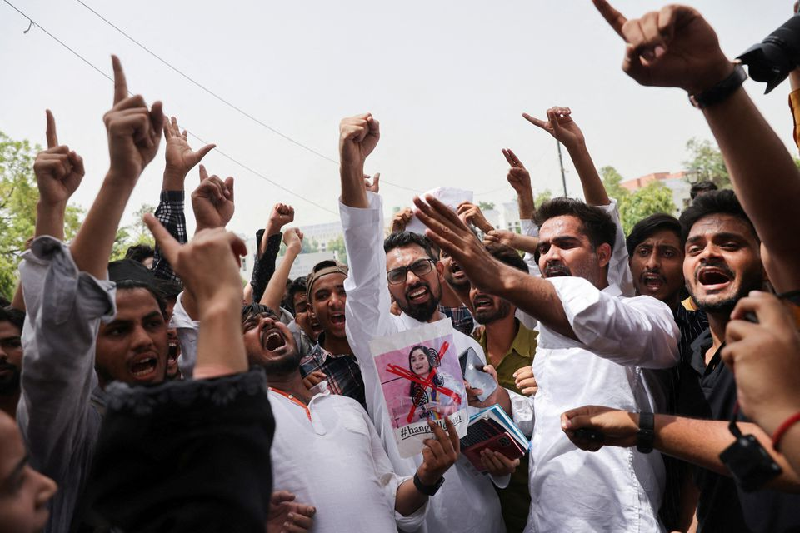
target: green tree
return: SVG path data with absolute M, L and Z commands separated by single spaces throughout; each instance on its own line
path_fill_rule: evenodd
M 319 251 L 319 244 L 316 239 L 312 238 L 311 240 L 303 239 L 301 253 L 310 253 Z
M 534 204 L 537 209 L 545 202 L 553 198 L 553 194 L 548 188 L 535 196 L 534 200 Z
M 34 234 L 36 218 L 36 207 L 39 196 L 32 167 L 37 152 L 42 150 L 40 146 L 32 146 L 27 140 L 14 141 L 0 131 L 0 295 L 10 299 L 18 279 L 17 268 L 21 255 L 25 251 L 28 241 Z M 72 239 L 80 226 L 83 211 L 76 206 L 68 206 L 65 218 L 65 237 L 67 241 Z
M 621 185 L 623 178 L 619 172 L 614 167 L 608 166 L 600 168 L 600 176 L 608 196 L 615 199 L 619 202 L 630 195 L 630 191 Z
M 626 235 L 630 232 L 636 223 L 646 217 L 659 212 L 674 214 L 676 210 L 672 195 L 672 191 L 661 182 L 656 181 L 627 195 L 623 200 L 618 203 L 623 229 Z
M 687 141 L 686 148 L 688 152 L 689 160 L 683 162 L 683 166 L 692 177 L 692 181 L 712 181 L 720 188 L 729 188 L 731 184 L 728 171 L 721 153 L 717 146 L 708 140 L 695 138 L 692 138 Z
M 347 264 L 347 254 L 346 249 L 342 235 L 340 235 L 334 240 L 328 242 L 326 249 L 330 252 L 335 252 L 338 261 L 344 264 Z
M 495 208 L 495 203 L 491 202 L 484 202 L 482 201 L 477 203 L 480 210 L 484 212 L 494 210 Z

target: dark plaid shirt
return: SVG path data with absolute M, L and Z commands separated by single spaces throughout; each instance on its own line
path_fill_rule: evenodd
M 333 355 L 322 347 L 325 333 L 321 333 L 317 343 L 312 349 L 310 354 L 301 360 L 301 375 L 305 377 L 317 369 L 323 371 L 327 377 L 328 388 L 332 394 L 347 396 L 357 401 L 366 409 L 365 389 L 360 369 L 356 357 L 352 354 Z
M 448 317 L 451 318 L 453 328 L 467 336 L 472 336 L 474 325 L 474 321 L 468 307 L 464 306 L 454 307 L 448 307 L 439 305 L 439 310 Z
M 160 197 L 160 202 L 154 214 L 156 218 L 180 244 L 186 244 L 187 238 L 186 220 L 184 212 L 184 191 L 162 191 Z M 168 280 L 180 281 L 173 271 L 171 266 L 163 256 L 159 247 L 155 246 L 155 251 L 152 270 L 156 278 Z

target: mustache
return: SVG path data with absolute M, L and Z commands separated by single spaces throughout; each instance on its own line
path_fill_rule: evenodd
M 640 276 L 640 281 L 644 282 L 645 278 L 648 276 L 657 276 L 661 281 L 666 282 L 666 279 L 664 275 L 660 272 L 658 271 L 648 270 L 643 272 Z
M 711 267 L 716 268 L 722 271 L 731 279 L 735 279 L 736 277 L 735 273 L 731 270 L 725 262 L 720 260 L 715 261 L 706 261 L 697 266 L 694 272 L 694 277 L 696 281 L 699 273 L 703 268 Z
M 561 263 L 548 263 L 545 267 L 544 272 L 545 276 L 560 275 L 564 275 L 571 276 L 572 274 L 570 269 L 565 265 Z
M 426 282 L 422 281 L 420 281 L 409 287 L 407 287 L 405 294 L 406 298 L 408 298 L 411 292 L 415 291 L 416 290 L 421 287 L 422 287 L 426 288 L 429 292 L 433 292 L 431 289 L 430 285 Z
M 8 370 L 11 371 L 19 371 L 18 367 L 6 361 L 0 361 L 0 371 L 4 371 Z

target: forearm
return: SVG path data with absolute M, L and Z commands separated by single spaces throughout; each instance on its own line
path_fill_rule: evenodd
M 45 235 L 51 236 L 61 241 L 64 239 L 64 226 L 65 214 L 67 205 L 66 202 L 55 204 L 45 204 L 40 200 L 37 204 L 37 208 L 35 232 L 34 236 L 39 237 Z
M 243 372 L 247 371 L 246 355 L 241 333 L 240 311 L 241 307 L 241 295 L 232 290 L 226 290 L 210 299 L 206 300 L 199 304 L 201 327 L 198 334 L 197 355 L 197 362 L 194 372 L 194 379 L 205 379 Z
M 74 260 L 79 270 L 84 271 L 99 279 L 105 279 L 107 275 L 107 264 L 109 260 L 119 224 L 123 213 L 133 189 L 133 180 L 117 178 L 113 173 L 109 171 L 96 198 L 70 248 Z
M 342 192 L 341 198 L 342 204 L 349 207 L 364 208 L 369 207 L 366 188 L 364 181 L 363 166 L 345 162 L 343 161 L 340 166 L 340 173 Z
M 168 165 L 165 168 L 162 180 L 162 191 L 168 192 L 177 191 L 184 192 L 184 185 L 187 172 L 182 170 L 173 168 Z
M 286 290 L 286 285 L 291 269 L 296 258 L 300 250 L 291 250 L 287 249 L 284 259 L 274 272 L 267 286 L 260 303 L 277 312 L 280 307 L 283 295 Z
M 771 273 L 771 282 L 779 292 L 797 289 L 797 281 L 800 277 L 800 243 L 793 239 L 785 239 L 786 235 L 800 230 L 800 226 L 791 215 L 796 208 L 796 203 L 800 195 L 800 176 L 792 158 L 778 137 L 758 110 L 744 89 L 740 89 L 722 103 L 704 109 L 704 114 L 721 150 L 737 196 L 754 225 L 762 241 L 772 256 L 774 268 Z
M 523 191 L 518 191 L 517 196 L 517 201 L 519 216 L 521 220 L 532 220 L 535 213 L 535 207 L 533 193 L 532 189 L 527 189 Z
M 275 272 L 277 255 L 280 249 L 281 241 L 281 233 L 270 236 L 267 240 L 266 246 L 262 249 L 262 254 L 255 262 L 251 280 L 252 295 L 255 302 L 260 302 L 268 284 Z
M 574 146 L 566 147 L 581 181 L 585 200 L 587 204 L 595 206 L 601 206 L 608 205 L 610 202 L 603 184 L 594 164 L 584 141 Z
M 532 254 L 535 253 L 538 246 L 539 239 L 536 237 L 532 237 L 525 235 L 515 233 L 512 237 L 512 245 L 515 249 Z
M 497 278 L 502 280 L 502 286 L 496 295 L 505 299 L 552 330 L 570 338 L 578 340 L 564 310 L 563 305 L 553 285 L 541 278 L 527 274 L 507 265 L 500 265 L 500 271 Z
M 427 501 L 428 497 L 419 492 L 414 485 L 412 479 L 409 479 L 398 486 L 396 495 L 395 506 L 395 511 L 404 516 L 408 516 L 412 514 L 424 505 Z
M 655 415 L 655 433 L 654 448 L 664 453 L 722 475 L 730 476 L 730 472 L 720 459 L 719 454 L 733 443 L 735 439 L 728 429 L 728 422 L 702 420 L 666 415 Z M 772 450 L 770 437 L 753 423 L 739 422 L 738 424 L 743 433 L 754 435 L 781 467 L 783 472 L 780 476 L 767 484 L 767 488 L 795 491 L 800 490 L 800 480 L 785 457 Z

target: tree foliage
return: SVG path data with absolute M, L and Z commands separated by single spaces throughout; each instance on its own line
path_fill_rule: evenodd
M 494 202 L 488 202 L 482 201 L 478 203 L 478 205 L 479 209 L 484 212 L 494 210 L 496 206 Z
M 683 162 L 683 166 L 692 177 L 692 181 L 712 181 L 720 188 L 729 188 L 731 184 L 728 171 L 721 153 L 717 146 L 710 141 L 705 139 L 692 138 L 687 141 L 686 148 L 689 154 L 689 159 Z
M 545 202 L 549 200 L 553 197 L 553 193 L 548 189 L 546 189 L 535 196 L 534 200 L 534 204 L 537 209 Z
M 37 152 L 42 150 L 40 146 L 32 146 L 27 140 L 14 141 L 0 131 L 0 294 L 10 299 L 18 278 L 17 268 L 21 255 L 26 249 L 28 240 L 34 235 L 36 218 L 36 208 L 39 196 L 33 171 L 33 165 Z M 73 206 L 68 206 L 65 218 L 65 239 L 69 240 L 73 238 L 81 224 L 83 210 Z
M 115 261 L 124 259 L 128 248 L 140 244 L 144 244 L 155 247 L 155 241 L 143 221 L 143 218 L 146 213 L 154 213 L 155 207 L 149 204 L 144 204 L 133 214 L 134 222 L 128 226 L 120 226 L 117 231 L 114 243 L 112 247 L 111 261 Z
M 335 240 L 330 241 L 327 245 L 326 250 L 330 252 L 334 252 L 336 257 L 337 261 L 346 265 L 347 263 L 347 254 L 343 236 L 339 235 Z
M 677 210 L 673 200 L 671 190 L 662 183 L 657 181 L 651 183 L 644 187 L 632 192 L 621 186 L 623 178 L 614 167 L 607 166 L 600 169 L 601 177 L 609 197 L 616 199 L 624 232 L 628 234 L 639 220 L 656 213 L 661 212 L 672 214 Z

